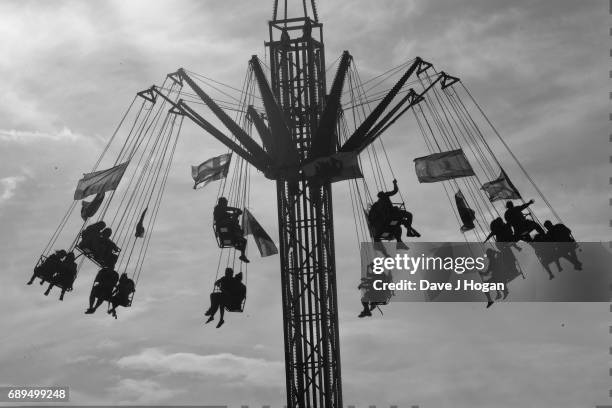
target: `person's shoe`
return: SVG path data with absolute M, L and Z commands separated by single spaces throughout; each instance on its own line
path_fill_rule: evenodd
M 239 260 L 240 260 L 245 263 L 249 263 L 250 261 L 246 257 L 245 255 L 241 255 L 239 258 Z
M 45 291 L 44 294 L 46 296 L 50 295 L 49 294 L 49 291 Z
M 417 230 L 412 229 L 410 235 L 408 236 L 417 237 L 417 238 L 422 236 L 421 235 L 421 234 L 416 231 Z
M 555 276 L 551 274 L 549 277 L 549 281 L 550 280 L 554 279 Z
M 372 314 L 369 310 L 365 312 L 365 316 L 372 316 Z
M 85 314 L 92 314 L 96 311 L 92 308 L 88 308 L 85 312 Z
M 509 294 L 509 292 L 505 292 L 503 296 L 503 299 L 506 299 Z
M 216 327 L 217 328 L 219 328 L 223 325 L 224 321 L 222 318 L 218 323 Z
M 578 263 L 575 267 L 574 265 L 574 269 L 577 270 L 582 270 L 582 263 Z
M 209 309 L 203 314 L 206 316 L 210 316 L 212 312 L 211 309 Z
M 486 308 L 488 308 L 492 305 L 493 305 L 494 302 L 492 301 L 488 301 L 487 304 Z
M 367 316 L 366 311 L 362 311 L 358 316 L 359 318 L 363 318 L 363 317 Z
M 33 281 L 31 281 L 33 280 L 29 281 L 28 280 L 27 285 L 32 285 Z
M 210 316 L 206 322 L 204 323 L 206 324 L 214 320 L 214 316 Z

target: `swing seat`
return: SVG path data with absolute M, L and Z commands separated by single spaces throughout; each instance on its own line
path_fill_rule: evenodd
M 237 244 L 236 236 L 232 229 L 230 225 L 219 225 L 215 222 L 213 224 L 213 228 L 216 240 L 219 248 L 234 248 Z
M 376 220 L 376 215 L 371 215 L 371 206 L 369 211 L 366 212 L 366 218 L 368 222 L 368 226 L 373 240 L 377 232 L 380 240 L 390 241 L 395 240 L 395 235 L 397 228 L 401 228 L 400 225 L 402 221 L 402 212 L 405 211 L 405 203 L 393 203 L 393 207 L 400 211 L 394 211 L 384 217 L 382 222 L 378 223 L 380 226 L 378 231 L 375 225 L 373 225 Z
M 98 257 L 96 253 L 92 249 L 88 248 L 82 248 L 78 245 L 74 247 L 79 253 L 87 258 L 100 268 L 110 267 L 114 268 L 114 264 L 108 264 L 102 259 Z M 116 263 L 118 258 L 118 254 L 114 254 L 112 255 Z
M 37 263 L 34 268 L 34 274 L 37 278 L 41 279 L 41 285 L 46 282 L 51 282 L 55 273 L 56 272 L 49 269 L 53 267 L 53 265 L 44 265 L 48 258 L 47 256 L 41 255 Z

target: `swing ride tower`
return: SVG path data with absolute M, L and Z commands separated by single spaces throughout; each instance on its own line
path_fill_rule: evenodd
M 332 190 L 329 181 L 319 184 L 311 183 L 302 175 L 293 181 L 276 180 L 277 196 L 281 277 L 287 400 L 287 407 L 342 407 L 341 374 L 332 201 Z M 308 160 L 315 132 L 318 126 L 324 106 L 326 91 L 325 64 L 322 25 L 318 20 L 315 1 L 303 2 L 304 16 L 289 19 L 286 0 L 281 11 L 277 0 L 274 5 L 273 18 L 269 23 L 270 41 L 266 44 L 269 48 L 271 76 L 271 89 L 287 120 L 292 144 L 296 147 L 300 163 Z

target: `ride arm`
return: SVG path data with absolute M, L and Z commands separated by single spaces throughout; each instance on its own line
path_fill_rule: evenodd
M 181 99 L 177 103 L 173 101 L 161 92 L 156 85 L 152 89 L 159 95 L 172 105 L 175 110 L 186 116 L 195 123 L 235 153 L 259 170 L 263 172 L 266 168 L 264 163 L 260 162 L 247 151 L 224 134 L 190 107 Z
M 417 57 L 413 63 L 399 80 L 382 100 L 374 109 L 370 114 L 348 139 L 340 149 L 340 151 L 361 151 L 364 147 L 363 145 L 368 133 L 395 97 L 411 75 L 418 69 L 423 61 L 420 57 Z
M 176 73 L 181 79 L 187 83 L 198 96 L 227 128 L 232 134 L 250 154 L 258 160 L 266 165 L 271 165 L 271 160 L 267 153 L 232 119 L 228 116 L 222 108 L 216 104 L 210 96 L 198 86 L 192 78 L 187 74 L 183 68 L 180 68 Z
M 254 76 L 259 88 L 270 128 L 270 132 L 272 137 L 271 145 L 272 149 L 271 154 L 276 163 L 279 167 L 288 166 L 293 166 L 299 164 L 299 155 L 294 143 L 292 142 L 291 135 L 286 119 L 279 105 L 276 100 L 256 55 L 253 55 L 249 63 L 253 71 Z
M 336 128 L 341 108 L 341 97 L 347 71 L 348 71 L 352 57 L 348 51 L 344 51 L 341 58 L 330 92 L 326 99 L 326 103 L 319 122 L 318 128 L 314 136 L 310 150 L 310 158 L 314 159 L 320 157 L 327 156 L 335 153 L 338 142 Z
M 437 75 L 436 79 L 419 94 L 418 94 L 411 89 L 414 93 L 409 92 L 407 96 L 398 103 L 381 121 L 366 137 L 364 142 L 359 150 L 360 152 L 373 142 L 380 136 L 410 109 L 419 103 L 424 99 L 424 95 L 435 85 L 440 81 L 444 82 L 448 75 L 442 72 Z M 392 118 L 391 117 L 409 99 L 409 104 Z

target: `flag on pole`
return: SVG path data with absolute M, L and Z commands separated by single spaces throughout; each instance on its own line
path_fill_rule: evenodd
M 94 194 L 102 193 L 116 189 L 129 163 L 129 161 L 108 169 L 85 174 L 78 182 L 74 195 L 74 200 L 79 200 Z
M 270 237 L 250 212 L 245 208 L 243 215 L 243 220 L 242 224 L 245 236 L 251 234 L 255 241 L 262 257 L 273 255 L 278 253 L 278 250 L 275 244 Z
M 209 182 L 222 179 L 226 177 L 228 173 L 231 157 L 231 153 L 228 153 L 209 159 L 197 166 L 191 166 L 192 172 L 192 177 L 195 183 L 193 188 L 195 189 L 199 184 L 203 184 L 202 187 L 206 186 Z
M 475 211 L 468 206 L 463 194 L 460 189 L 455 195 L 455 199 L 459 215 L 461 220 L 463 224 L 461 227 L 461 232 L 465 232 L 471 230 L 475 228 L 474 222 L 475 218 Z
M 331 182 L 343 181 L 348 179 L 363 178 L 363 175 L 360 169 L 358 161 L 358 154 L 351 151 L 349 152 L 341 152 L 328 156 L 319 158 L 303 166 L 302 171 L 307 178 L 313 178 L 327 180 Z
M 102 203 L 105 196 L 104 192 L 97 194 L 91 202 L 85 201 L 81 201 L 81 216 L 84 221 L 93 216 L 97 211 Z
M 420 183 L 428 183 L 475 175 L 475 174 L 462 149 L 455 150 L 437 153 L 415 159 L 414 158 L 416 174 Z
M 509 179 L 502 168 L 500 176 L 496 179 L 487 183 L 483 184 L 481 188 L 487 193 L 491 202 L 499 200 L 510 199 L 521 199 L 521 195 L 516 188 Z

